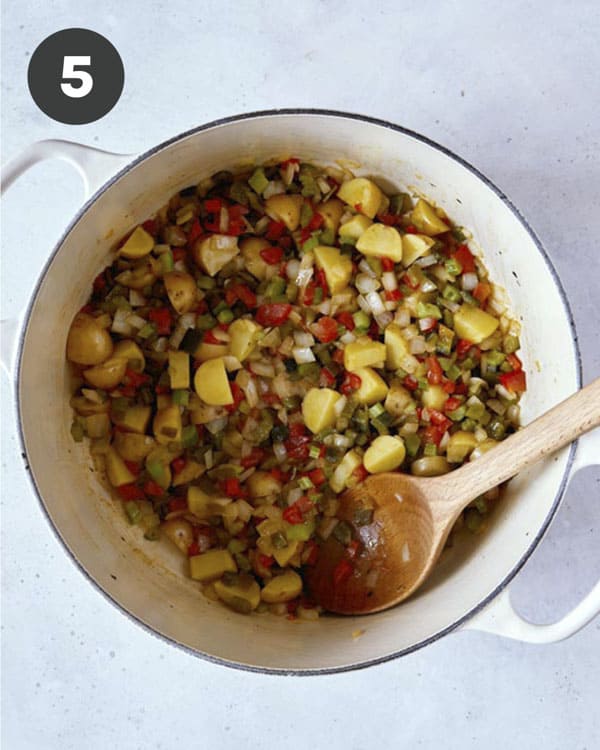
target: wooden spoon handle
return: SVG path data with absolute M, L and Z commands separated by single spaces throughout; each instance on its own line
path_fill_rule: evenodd
M 600 377 L 553 408 L 473 462 L 466 464 L 458 470 L 432 481 L 436 483 L 435 496 L 444 503 L 446 513 L 454 515 L 476 497 L 510 478 L 545 457 L 572 442 L 578 437 L 600 425 Z

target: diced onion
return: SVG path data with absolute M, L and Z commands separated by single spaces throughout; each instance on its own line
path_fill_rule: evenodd
M 423 354 L 426 350 L 426 344 L 425 339 L 421 336 L 416 336 L 410 340 L 409 347 L 410 353 L 414 355 Z
M 462 289 L 466 291 L 473 291 L 479 282 L 477 274 L 470 272 L 462 275 L 461 282 Z
M 351 331 L 347 331 L 344 335 L 339 338 L 340 342 L 346 345 L 351 343 L 355 341 L 356 340 L 356 336 Z
M 179 260 L 174 263 L 174 267 L 173 267 L 175 271 L 184 272 L 186 272 L 186 266 L 183 260 Z
M 213 452 L 212 448 L 209 448 L 204 454 L 204 462 L 206 466 L 207 470 L 209 470 L 213 467 L 214 463 L 214 459 Z
M 339 434 L 335 434 L 333 437 L 333 446 L 338 449 L 347 448 L 351 446 L 352 442 L 350 438 L 345 435 Z
M 510 401 L 516 400 L 516 394 L 510 391 L 501 384 L 497 384 L 495 387 L 496 393 L 500 396 Z
M 319 527 L 319 536 L 325 541 L 328 539 L 337 525 L 338 521 L 336 518 L 328 518 L 323 520 Z
M 228 333 L 218 328 L 216 328 L 211 331 L 215 338 L 224 343 L 228 343 L 230 341 L 230 337 Z
M 170 346 L 174 349 L 178 349 L 185 335 L 186 331 L 180 324 L 177 327 L 171 335 L 169 341 Z
M 112 332 L 127 336 L 133 334 L 133 328 L 128 322 L 128 317 L 132 314 L 127 310 L 117 309 L 115 313 L 111 327 Z
M 82 388 L 81 394 L 89 401 L 93 403 L 100 404 L 104 403 L 102 396 L 95 390 L 86 388 Z
M 380 315 L 386 312 L 383 302 L 380 296 L 377 292 L 374 291 L 367 294 L 365 298 L 369 307 L 371 312 L 375 315 Z
M 304 490 L 299 487 L 290 490 L 288 494 L 287 499 L 288 505 L 291 505 L 298 501 L 304 494 Z
M 394 321 L 398 326 L 402 328 L 406 328 L 410 323 L 410 313 L 406 308 L 402 307 L 403 308 L 398 309 L 394 317 Z
M 496 399 L 488 399 L 486 406 L 499 415 L 503 415 L 506 411 L 506 406 L 500 401 Z
M 384 310 L 383 314 L 375 315 L 375 320 L 378 325 L 381 329 L 385 329 L 393 320 L 393 315 L 391 311 Z
M 297 364 L 303 364 L 312 362 L 316 361 L 315 355 L 313 353 L 310 347 L 294 347 L 292 350 L 292 355 Z
M 487 439 L 487 432 L 482 427 L 478 426 L 474 431 L 474 436 L 478 443 L 482 442 Z
M 188 312 L 181 316 L 179 320 L 179 325 L 186 330 L 189 329 L 194 328 L 196 323 L 196 314 L 192 312 Z
M 146 305 L 146 299 L 139 291 L 134 289 L 130 289 L 129 296 L 129 302 L 132 307 L 140 307 Z
M 457 303 L 449 300 L 446 300 L 444 303 L 445 307 L 451 312 L 453 313 L 457 312 L 461 305 Z
M 507 409 L 506 415 L 509 420 L 512 424 L 518 424 L 520 416 L 520 407 L 516 404 L 511 404 Z
M 277 460 L 281 463 L 286 460 L 287 456 L 287 450 L 283 442 L 273 442 L 273 451 L 275 456 Z
M 433 255 L 427 255 L 420 258 L 415 261 L 415 265 L 420 266 L 418 267 L 424 268 L 432 266 L 437 263 L 436 257 Z
M 432 317 L 427 317 L 419 319 L 419 329 L 422 331 L 428 331 L 432 329 L 435 325 L 436 319 Z
M 169 341 L 167 337 L 160 337 L 154 342 L 153 347 L 154 352 L 165 352 L 167 349 Z
M 286 267 L 286 274 L 290 281 L 296 281 L 300 268 L 300 261 L 294 259 L 287 262 Z
M 365 312 L 369 314 L 371 313 L 371 309 L 368 303 L 364 297 L 362 295 L 358 295 L 357 300 L 357 302 L 360 308 Z
M 205 426 L 210 433 L 215 435 L 224 430 L 227 425 L 228 417 L 224 416 L 226 417 L 221 417 L 206 423 Z
M 255 408 L 259 401 L 257 388 L 254 379 L 248 376 L 248 380 L 243 382 L 238 383 L 244 392 L 247 401 L 250 408 Z
M 367 275 L 367 274 L 362 273 L 357 275 L 354 283 L 358 291 L 362 294 L 367 295 L 371 292 L 373 292 L 378 289 L 380 285 L 379 281 L 375 278 Z
M 250 367 L 253 373 L 262 377 L 271 378 L 275 378 L 275 369 L 273 364 L 267 362 L 261 361 L 252 361 Z
M 310 347 L 315 344 L 315 340 L 312 334 L 308 332 L 300 331 L 296 331 L 293 333 L 294 341 L 297 347 Z
M 286 190 L 284 183 L 282 181 L 274 180 L 270 181 L 268 185 L 263 192 L 263 198 L 266 200 L 272 196 L 284 193 Z
M 383 273 L 381 278 L 383 286 L 386 291 L 394 291 L 397 287 L 397 279 L 395 273 L 391 271 L 388 271 Z
M 345 396 L 341 396 L 341 398 L 336 402 L 334 406 L 334 410 L 336 417 L 339 417 L 342 413 L 347 403 L 347 399 Z
M 358 265 L 358 269 L 365 274 L 370 277 L 376 279 L 376 274 L 367 261 L 366 258 L 363 258 Z
M 223 359 L 227 372 L 234 372 L 241 369 L 242 365 L 240 361 L 235 357 L 231 355 L 225 355 Z
M 437 291 L 437 286 L 432 280 L 428 279 L 427 279 L 422 283 L 421 288 L 421 292 L 426 293 Z

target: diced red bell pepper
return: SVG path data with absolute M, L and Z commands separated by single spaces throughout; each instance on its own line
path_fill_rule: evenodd
M 242 489 L 240 482 L 238 478 L 228 478 L 222 481 L 222 487 L 223 491 L 228 497 L 235 498 L 243 498 L 246 494 L 245 490 Z
M 260 256 L 266 263 L 270 265 L 274 265 L 278 264 L 282 260 L 284 253 L 282 248 L 277 246 L 271 246 L 260 250 Z
M 312 500 L 307 496 L 301 496 L 294 504 L 302 514 L 306 513 L 314 508 L 314 504 Z
M 393 226 L 399 223 L 400 217 L 394 214 L 386 213 L 378 214 L 377 218 L 378 218 L 380 222 L 384 224 L 389 226 Z
M 187 552 L 188 556 L 191 557 L 195 556 L 200 554 L 200 546 L 198 542 L 199 541 L 194 540 L 189 546 Z
M 323 226 L 324 222 L 324 218 L 319 212 L 315 211 L 312 216 L 310 220 L 307 228 L 311 231 L 315 231 L 319 229 Z
M 434 425 L 430 425 L 423 430 L 424 443 L 432 443 L 438 446 L 444 434 L 445 430 L 440 427 Z
M 411 391 L 415 391 L 418 387 L 418 381 L 411 375 L 406 375 L 403 380 L 403 384 L 407 389 Z
M 156 324 L 158 335 L 167 335 L 170 333 L 172 322 L 172 318 L 170 310 L 165 307 L 163 308 L 153 308 L 149 310 L 148 315 L 149 320 Z
M 490 284 L 483 282 L 479 282 L 473 291 L 473 297 L 481 303 L 479 304 L 483 307 L 492 293 L 492 288 Z
M 131 461 L 124 460 L 124 462 L 127 468 L 134 476 L 138 476 L 139 475 L 141 471 L 141 467 L 139 463 Z
M 426 359 L 427 371 L 427 379 L 430 384 L 435 385 L 440 384 L 442 380 L 443 375 L 443 371 L 440 364 L 438 360 L 435 356 L 431 356 Z
M 335 384 L 336 379 L 327 367 L 321 368 L 319 382 L 320 387 L 329 387 Z
M 360 376 L 359 376 L 354 373 L 347 372 L 342 383 L 340 387 L 340 392 L 344 395 L 350 395 L 354 391 L 359 389 L 362 383 Z
M 107 284 L 106 279 L 104 275 L 104 271 L 99 274 L 95 278 L 93 283 L 93 287 L 94 291 L 100 291 L 105 288 Z
M 397 288 L 392 290 L 385 290 L 385 297 L 386 301 L 398 301 L 403 297 L 402 293 L 400 289 Z
M 186 459 L 182 457 L 176 457 L 171 463 L 171 467 L 174 473 L 177 474 L 181 472 L 187 463 Z
M 189 509 L 188 508 L 187 501 L 185 497 L 172 497 L 169 499 L 168 506 L 169 512 L 175 512 Z
M 406 226 L 404 231 L 409 234 L 414 234 L 418 233 L 418 232 L 417 228 L 413 225 L 409 225 L 407 226 Z
M 258 307 L 256 315 L 256 319 L 259 324 L 265 326 L 278 326 L 283 324 L 288 318 L 292 310 L 292 305 L 285 303 L 273 303 L 271 304 L 264 304 Z
M 450 428 L 452 424 L 451 420 L 446 417 L 443 413 L 439 411 L 434 409 L 429 409 L 430 416 L 430 420 L 433 425 L 440 428 L 442 430 L 442 434 Z
M 326 275 L 324 269 L 317 269 L 315 279 L 316 277 L 316 282 L 317 286 L 322 288 L 324 295 L 328 294 L 328 285 Z
M 456 397 L 452 396 L 445 401 L 444 408 L 444 412 L 451 412 L 457 409 L 462 403 L 460 399 Z
M 410 279 L 412 278 L 406 272 L 402 277 L 402 282 L 410 288 L 414 290 L 418 288 L 420 284 L 418 280 Z
M 312 482 L 316 486 L 314 487 L 319 487 L 327 481 L 325 474 L 321 468 L 316 468 L 309 472 L 308 476 Z
M 351 313 L 347 311 L 343 311 L 338 314 L 336 318 L 337 322 L 345 327 L 349 331 L 353 331 L 355 327 L 354 319 Z
M 457 357 L 461 358 L 465 357 L 468 352 L 473 345 L 470 341 L 463 339 L 459 339 L 457 343 L 456 348 Z
M 360 203 L 358 203 L 354 205 L 354 209 L 359 213 L 362 212 L 362 204 Z
M 262 394 L 261 398 L 266 404 L 271 406 L 279 404 L 281 400 L 279 396 L 274 393 L 268 392 L 263 394 Z
M 346 559 L 341 559 L 334 569 L 333 574 L 333 581 L 335 586 L 337 587 L 344 583 L 352 576 L 354 568 L 352 563 Z
M 475 271 L 475 265 L 474 258 L 467 245 L 461 244 L 453 254 L 451 257 L 459 263 L 462 269 L 462 273 L 469 273 Z
M 170 393 L 170 388 L 168 387 L 170 386 L 157 384 L 155 387 L 155 391 L 157 395 L 162 395 Z
M 211 198 L 213 199 L 208 199 L 204 201 L 204 207 L 208 213 L 215 213 L 220 212 L 222 205 L 222 200 L 219 198 Z
M 157 233 L 158 229 L 158 225 L 156 219 L 149 219 L 142 223 L 142 227 L 146 232 L 154 237 Z
M 144 493 L 137 485 L 133 484 L 126 484 L 118 487 L 117 490 L 122 499 L 126 501 L 142 500 L 146 500 Z
M 233 399 L 233 403 L 225 406 L 226 412 L 231 413 L 237 411 L 238 407 L 245 397 L 244 393 L 240 386 L 235 382 L 230 382 L 230 388 Z
M 468 391 L 468 389 L 467 385 L 463 382 L 459 380 L 454 384 L 455 388 L 454 392 L 458 395 L 466 395 Z
M 145 494 L 154 497 L 162 497 L 165 493 L 164 489 L 156 482 L 150 479 L 145 482 L 143 486 L 143 490 Z
M 272 469 L 271 469 L 269 473 L 275 479 L 283 483 L 285 479 L 286 475 L 285 474 L 280 468 L 276 467 Z
M 256 466 L 263 460 L 266 454 L 264 450 L 258 447 L 253 447 L 250 454 L 241 458 L 241 464 L 244 468 L 248 468 Z
M 444 379 L 441 384 L 442 388 L 446 393 L 451 394 L 455 393 L 456 389 L 456 384 L 452 381 L 448 379 Z
M 507 355 L 507 359 L 508 363 L 512 366 L 513 371 L 517 371 L 522 370 L 522 363 L 518 356 L 515 353 Z
M 187 255 L 185 248 L 181 247 L 177 247 L 172 249 L 172 254 L 174 262 L 177 262 L 186 259 Z
M 287 228 L 283 222 L 270 221 L 265 235 L 265 239 L 277 241 L 284 233 Z
M 218 345 L 223 343 L 220 339 L 216 337 L 212 330 L 208 330 L 204 332 L 203 339 L 203 343 L 214 344 Z
M 327 316 L 322 316 L 317 322 L 312 325 L 311 330 L 318 340 L 324 343 L 329 343 L 338 338 L 338 323 L 334 318 Z
M 359 465 L 352 473 L 353 477 L 360 483 L 361 483 L 370 475 L 364 464 Z
M 285 168 L 289 165 L 296 165 L 300 163 L 299 159 L 294 157 L 292 157 L 285 160 L 280 163 L 280 168 Z
M 134 388 L 138 388 L 143 385 L 149 383 L 151 380 L 150 376 L 144 373 L 139 373 L 127 368 L 125 375 L 125 379 L 128 385 L 132 386 Z
M 361 544 L 358 540 L 354 539 L 350 541 L 350 542 L 346 548 L 346 553 L 347 557 L 351 560 L 355 559 L 360 549 Z
M 203 231 L 202 226 L 198 218 L 196 217 L 191 224 L 187 239 L 190 246 L 193 243 L 202 235 Z
M 313 539 L 309 539 L 306 543 L 305 550 L 308 549 L 308 554 L 304 558 L 305 564 L 311 566 L 315 565 L 318 559 L 319 555 L 319 546 Z
M 367 335 L 373 340 L 378 340 L 380 333 L 379 326 L 376 320 L 373 319 L 367 332 Z
M 332 356 L 333 361 L 337 363 L 338 364 L 343 364 L 344 360 L 344 351 L 341 349 L 336 349 L 331 356 Z
M 258 556 L 258 561 L 261 566 L 267 569 L 273 566 L 274 562 L 274 557 L 260 553 Z
M 295 525 L 302 523 L 303 521 L 302 513 L 295 503 L 285 509 L 282 514 L 283 520 L 290 524 Z
M 383 271 L 388 272 L 393 271 L 395 267 L 395 263 L 391 258 L 385 257 L 380 258 Z
M 527 390 L 526 381 L 526 373 L 522 370 L 514 370 L 508 373 L 503 373 L 499 375 L 499 380 L 502 385 L 510 391 L 514 393 L 521 393 Z
M 307 284 L 302 297 L 302 303 L 304 306 L 308 306 L 312 305 L 314 301 L 315 293 L 317 286 L 314 281 L 313 283 L 312 281 Z

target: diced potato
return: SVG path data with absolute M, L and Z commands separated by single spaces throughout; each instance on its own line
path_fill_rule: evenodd
M 153 421 L 153 431 L 156 439 L 159 444 L 166 444 L 170 442 L 176 442 L 181 440 L 182 428 L 181 412 L 178 406 L 170 406 L 157 412 Z
M 471 453 L 470 460 L 475 460 L 498 444 L 498 442 L 490 438 L 488 438 L 477 444 Z
M 255 579 L 248 573 L 240 573 L 235 582 L 227 583 L 222 580 L 215 581 L 214 585 L 214 589 L 220 599 L 228 606 L 236 612 L 245 613 L 255 610 L 260 602 L 261 596 L 261 591 L 259 586 Z
M 281 492 L 283 483 L 268 472 L 258 470 L 251 475 L 246 482 L 250 497 L 254 499 L 274 495 L 278 496 Z
M 228 330 L 230 336 L 229 349 L 230 354 L 242 362 L 251 354 L 256 345 L 259 334 L 264 329 L 257 323 L 248 319 L 237 319 L 232 322 Z
M 198 486 L 189 486 L 187 494 L 187 500 L 189 511 L 199 518 L 205 520 L 214 515 L 221 515 L 226 507 L 232 502 L 231 498 L 222 497 L 211 494 Z
M 343 203 L 339 200 L 335 198 L 329 200 L 316 206 L 316 211 L 324 217 L 324 225 L 326 229 L 332 230 L 334 234 L 337 233 L 341 216 L 344 209 Z
M 402 329 L 397 325 L 393 323 L 387 326 L 384 333 L 384 340 L 386 348 L 386 368 L 395 370 L 401 368 L 403 360 L 410 354 L 408 343 L 404 336 Z
M 300 217 L 301 208 L 304 198 L 300 195 L 279 194 L 270 197 L 265 202 L 265 210 L 267 214 L 276 221 L 283 222 L 288 229 L 292 232 L 298 228 Z
M 413 403 L 412 396 L 408 390 L 398 382 L 393 382 L 386 398 L 384 406 L 386 411 L 396 417 L 402 416 L 409 405 Z
M 110 419 L 106 413 L 87 416 L 85 419 L 85 432 L 88 438 L 95 439 L 105 437 L 110 432 Z
M 355 178 L 341 184 L 337 194 L 339 198 L 359 212 L 372 220 L 377 212 L 381 203 L 383 193 L 374 182 L 366 178 Z
M 449 231 L 449 227 L 437 214 L 432 206 L 427 202 L 420 198 L 411 214 L 411 223 L 421 232 L 427 235 L 432 236 Z
M 281 549 L 274 548 L 271 553 L 280 567 L 284 567 L 288 565 L 297 565 L 295 558 L 297 557 L 300 547 L 302 543 L 298 540 L 288 541 L 288 546 Z
M 145 358 L 141 349 L 135 341 L 127 339 L 119 342 L 114 346 L 113 357 L 123 359 L 127 361 L 127 367 L 136 372 L 143 372 L 145 365 Z
M 435 244 L 435 241 L 426 235 L 420 234 L 413 234 L 407 233 L 402 237 L 403 247 L 403 253 L 402 262 L 405 267 L 410 266 L 414 261 L 428 253 Z
M 226 356 L 229 354 L 229 347 L 226 343 L 220 344 L 214 344 L 202 342 L 197 348 L 194 353 L 194 358 L 199 360 L 200 362 L 204 362 Z
M 439 476 L 449 472 L 450 470 L 450 466 L 447 460 L 444 456 L 423 456 L 423 457 L 412 462 L 410 467 L 412 475 L 428 477 Z
M 124 244 L 119 249 L 118 254 L 123 257 L 130 259 L 137 259 L 147 256 L 152 250 L 155 244 L 154 238 L 141 226 L 138 226 L 131 234 Z
M 89 400 L 83 396 L 73 396 L 70 400 L 71 407 L 81 416 L 89 416 L 95 414 L 108 413 L 110 406 L 110 398 L 98 403 Z
M 196 306 L 198 295 L 198 289 L 194 278 L 188 273 L 180 271 L 171 271 L 163 275 L 163 280 L 169 300 L 175 311 L 180 315 L 185 314 Z
M 77 313 L 70 327 L 67 339 L 67 358 L 71 361 L 81 365 L 98 365 L 110 357 L 113 351 L 113 344 L 110 334 L 98 324 L 94 317 L 84 313 Z
M 204 466 L 191 459 L 188 459 L 183 469 L 173 476 L 172 486 L 179 486 L 187 483 L 193 481 L 203 475 L 206 470 Z
M 170 407 L 173 403 L 171 394 L 156 394 L 156 406 L 157 410 L 161 410 Z
M 388 391 L 388 386 L 381 376 L 370 367 L 360 368 L 354 372 L 361 379 L 361 385 L 354 395 L 356 399 L 360 403 L 371 405 L 386 398 Z
M 424 406 L 430 409 L 441 410 L 449 396 L 440 385 L 428 385 L 428 387 L 423 391 L 422 400 Z
M 178 455 L 171 452 L 166 445 L 159 445 L 150 452 L 146 458 L 145 463 L 145 467 L 151 475 L 153 480 L 161 487 L 166 490 L 171 485 L 172 479 L 172 472 L 170 466 L 170 462 Z
M 112 486 L 117 487 L 134 482 L 135 477 L 129 470 L 121 457 L 111 445 L 105 455 L 105 465 L 107 477 Z
M 395 262 L 401 261 L 403 256 L 403 239 L 396 228 L 379 223 L 376 223 L 369 227 L 359 238 L 356 243 L 356 247 L 363 255 L 389 258 Z
M 474 344 L 479 344 L 494 333 L 499 325 L 499 320 L 481 309 L 464 303 L 454 314 L 454 325 L 457 336 Z
M 366 469 L 371 473 L 378 473 L 392 471 L 400 466 L 404 460 L 406 452 L 404 442 L 400 436 L 385 435 L 377 437 L 367 449 L 364 455 L 364 464 Z
M 205 403 L 215 406 L 223 406 L 232 404 L 234 402 L 223 358 L 217 358 L 203 362 L 197 370 L 194 377 L 194 386 L 197 394 Z
M 339 235 L 342 242 L 347 241 L 354 245 L 360 237 L 373 223 L 369 218 L 361 214 L 357 214 L 348 221 L 339 227 Z
M 316 434 L 333 425 L 337 418 L 335 410 L 335 406 L 342 397 L 339 393 L 328 388 L 311 388 L 304 397 L 302 404 L 302 412 L 305 424 L 312 433 Z
M 83 375 L 84 379 L 93 386 L 105 390 L 111 390 L 117 387 L 121 382 L 125 374 L 127 366 L 127 360 L 116 357 L 112 357 L 101 364 L 88 369 L 84 370 Z
M 452 434 L 449 439 L 448 443 L 446 447 L 447 460 L 452 463 L 457 463 L 463 461 L 477 445 L 477 440 L 472 432 L 464 431 L 460 430 Z
M 190 385 L 190 361 L 189 354 L 184 351 L 168 351 L 168 370 L 170 381 L 170 385 L 171 389 L 187 389 Z
M 261 592 L 261 596 L 262 600 L 268 603 L 280 603 L 290 601 L 298 596 L 302 590 L 302 579 L 295 571 L 287 570 L 283 574 L 273 577 L 265 586 Z
M 160 274 L 160 266 L 157 260 L 152 257 L 148 257 L 135 264 L 133 268 L 125 270 L 116 276 L 115 280 L 120 284 L 125 287 L 138 290 L 153 284 Z
M 350 258 L 342 254 L 336 247 L 324 246 L 318 246 L 314 249 L 315 259 L 317 266 L 324 271 L 328 286 L 331 294 L 339 294 L 346 288 L 350 279 L 352 272 L 352 263 Z
M 114 443 L 113 443 L 116 450 L 123 459 L 137 463 L 141 463 L 156 446 L 155 439 L 149 436 L 132 432 L 123 432 L 119 430 L 115 432 Z
M 263 259 L 260 254 L 261 250 L 271 247 L 271 244 L 263 238 L 257 237 L 243 239 L 240 245 L 241 252 L 245 262 L 245 268 L 254 276 L 261 281 L 266 278 L 269 265 Z
M 192 525 L 187 520 L 180 518 L 174 518 L 164 522 L 161 526 L 161 531 L 181 552 L 187 556 L 188 549 L 194 540 L 193 529 Z
M 235 257 L 239 254 L 240 250 L 237 243 L 237 238 L 226 235 L 215 234 L 207 238 L 197 240 L 192 249 L 192 254 L 195 261 L 208 275 L 214 276 Z
M 205 424 L 219 418 L 219 417 L 226 416 L 227 412 L 221 407 L 210 406 L 201 401 L 194 392 L 192 396 L 196 398 L 198 403 L 190 404 L 190 421 L 194 424 Z M 192 401 L 192 397 L 190 397 L 190 402 Z
M 126 409 L 124 413 L 112 411 L 111 416 L 112 422 L 127 431 L 141 434 L 145 433 L 149 422 L 152 410 L 150 406 L 134 405 Z
M 386 359 L 386 345 L 380 342 L 376 342 L 367 337 L 363 337 L 347 345 L 344 350 L 344 365 L 347 371 L 353 372 L 364 367 L 382 367 Z
M 334 492 L 339 493 L 345 488 L 352 474 L 362 463 L 362 457 L 356 450 L 352 449 L 346 453 L 342 460 L 336 468 L 330 480 L 330 486 Z
M 226 572 L 237 572 L 237 566 L 231 554 L 228 550 L 218 549 L 213 549 L 201 554 L 189 558 L 190 568 L 190 575 L 192 579 L 203 582 L 209 582 L 220 578 Z

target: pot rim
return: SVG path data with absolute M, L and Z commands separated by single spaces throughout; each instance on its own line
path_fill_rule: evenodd
M 334 667 L 304 669 L 263 667 L 233 661 L 194 649 L 156 630 L 120 603 L 99 584 L 73 553 L 47 509 L 30 467 L 21 417 L 21 370 L 23 350 L 33 308 L 41 286 L 52 263 L 68 235 L 94 202 L 123 176 L 147 159 L 176 143 L 204 131 L 247 120 L 278 116 L 311 116 L 336 118 L 366 123 L 398 132 L 426 144 L 457 162 L 474 175 L 498 197 L 524 227 L 546 264 L 559 293 L 570 328 L 575 360 L 577 388 L 582 388 L 582 363 L 576 328 L 571 308 L 560 278 L 547 252 L 529 222 L 503 191 L 484 174 L 450 149 L 415 131 L 382 119 L 356 113 L 316 108 L 280 108 L 254 111 L 216 119 L 170 138 L 138 155 L 96 190 L 81 206 L 60 237 L 42 268 L 28 302 L 18 340 L 15 381 L 15 407 L 18 436 L 26 472 L 41 509 L 51 529 L 73 563 L 103 597 L 123 614 L 151 635 L 197 658 L 201 658 L 212 663 L 248 672 L 273 675 L 307 676 L 343 673 L 381 664 L 417 651 L 456 630 L 495 599 L 510 583 L 525 564 L 542 539 L 555 515 L 562 499 L 574 459 L 577 442 L 571 444 L 564 473 L 548 514 L 522 556 L 513 568 L 486 597 L 461 617 L 432 635 L 410 646 L 380 657 Z

